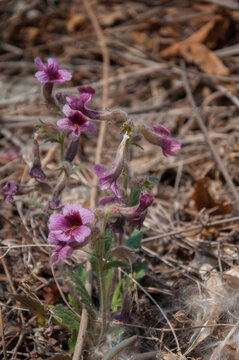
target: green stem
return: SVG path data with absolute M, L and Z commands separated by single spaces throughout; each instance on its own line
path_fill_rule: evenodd
M 64 143 L 65 135 L 64 133 L 60 133 L 59 135 L 60 149 L 60 156 L 62 162 L 64 159 Z
M 99 341 L 100 343 L 103 339 L 106 331 L 107 326 L 106 322 L 107 318 L 106 309 L 107 304 L 106 293 L 105 281 L 104 268 L 104 240 L 104 236 L 106 228 L 108 215 L 106 212 L 105 214 L 99 241 L 98 257 L 99 267 L 99 274 L 100 294 L 101 318 L 101 324 L 100 337 Z
M 127 192 L 128 182 L 128 168 L 125 167 L 124 170 L 124 176 L 123 187 L 125 191 L 126 192 Z M 128 140 L 125 146 L 125 159 L 128 164 L 129 158 L 129 143 Z

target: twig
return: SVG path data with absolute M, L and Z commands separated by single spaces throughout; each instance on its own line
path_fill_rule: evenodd
M 129 359 L 134 360 L 151 360 L 156 359 L 157 353 L 159 352 L 155 351 L 150 351 L 152 352 L 148 352 L 140 354 L 135 354 Z
M 239 5 L 237 1 L 227 0 L 208 0 L 209 2 L 214 3 L 218 5 L 222 6 L 235 10 L 239 10 Z
M 102 109 L 104 110 L 107 104 L 108 98 L 108 82 L 109 60 L 109 56 L 104 35 L 102 30 L 94 13 L 88 0 L 82 0 L 85 7 L 89 17 L 94 27 L 96 34 L 98 38 L 101 49 L 103 61 L 103 86 Z M 80 360 L 81 355 L 83 348 L 85 337 L 86 332 L 88 324 L 88 313 L 87 308 L 83 307 L 80 326 L 79 330 L 75 349 L 72 360 Z M 97 145 L 95 159 L 95 164 L 100 163 L 101 156 L 104 136 L 106 131 L 106 122 L 102 122 L 100 126 L 100 130 Z M 90 204 L 91 209 L 95 207 L 97 194 L 97 176 L 94 174 L 92 189 L 91 191 Z M 87 269 L 86 288 L 91 296 L 92 268 L 91 263 L 87 260 L 86 271 Z
M 4 360 L 5 360 L 9 359 L 7 357 L 6 347 L 5 338 L 4 331 L 3 322 L 2 313 L 2 309 L 0 309 L 0 332 L 2 340 L 2 344 L 3 352 Z
M 235 198 L 238 203 L 239 201 L 239 195 L 235 186 L 232 181 L 224 164 L 213 144 L 208 134 L 208 131 L 200 114 L 197 108 L 192 92 L 187 75 L 186 71 L 186 67 L 184 62 L 182 62 L 183 71 L 182 74 L 183 80 L 185 87 L 187 95 L 190 101 L 197 120 L 200 127 L 203 133 L 214 158 L 223 176 Z
M 146 238 L 141 240 L 141 243 L 146 243 L 146 242 L 158 239 L 158 240 L 167 237 L 169 237 L 177 235 L 184 233 L 201 230 L 204 226 L 202 225 L 198 225 L 189 228 L 177 230 L 166 233 L 153 236 Z M 218 220 L 213 222 L 209 222 L 205 227 L 209 227 L 213 226 L 222 225 L 227 224 L 225 223 L 238 222 L 239 220 L 239 216 L 235 216 L 237 217 L 233 217 L 226 219 Z

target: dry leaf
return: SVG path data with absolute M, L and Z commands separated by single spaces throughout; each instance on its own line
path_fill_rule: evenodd
M 186 43 L 182 44 L 179 50 L 179 54 L 189 63 L 193 63 L 199 67 L 203 72 L 213 75 L 224 76 L 229 76 L 229 70 L 215 54 L 204 45 L 200 43 Z
M 169 58 L 175 56 L 179 56 L 184 58 L 187 62 L 196 64 L 202 71 L 207 73 L 216 75 L 225 76 L 229 75 L 229 70 L 222 62 L 209 48 L 215 48 L 219 40 L 223 37 L 225 37 L 230 26 L 230 21 L 228 17 L 224 19 L 221 15 L 216 15 L 206 24 L 188 38 L 181 42 L 177 42 L 173 44 L 164 50 L 160 52 L 160 56 L 164 58 Z
M 239 355 L 237 345 L 232 343 L 233 344 L 228 344 L 223 347 L 222 351 L 223 359 L 226 360 L 239 360 Z
M 76 29 L 83 25 L 85 23 L 86 19 L 86 15 L 82 13 L 80 13 L 73 15 L 68 21 L 66 27 L 67 25 L 67 29 L 68 33 L 72 33 L 76 31 Z
M 224 205 L 224 202 L 215 200 L 212 188 L 212 181 L 207 177 L 205 177 L 205 178 L 197 180 L 194 190 L 193 197 L 192 197 L 195 202 L 195 205 L 198 211 L 199 211 L 204 208 L 208 209 L 217 208 L 212 212 L 214 215 L 218 215 L 231 214 L 231 210 L 229 206 L 228 205 Z
M 58 289 L 57 285 L 53 283 L 46 287 L 44 287 L 43 292 L 43 296 L 47 305 L 54 305 L 61 297 L 61 296 Z
M 224 272 L 224 277 L 229 286 L 230 286 L 235 289 L 239 289 L 239 266 L 236 266 Z

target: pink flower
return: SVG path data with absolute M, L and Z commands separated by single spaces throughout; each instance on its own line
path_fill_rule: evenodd
M 83 208 L 80 204 L 69 204 L 64 205 L 63 214 L 52 214 L 49 219 L 49 226 L 50 232 L 48 236 L 48 242 L 57 245 L 53 252 L 52 259 L 52 263 L 55 264 L 59 261 L 62 261 L 70 256 L 74 250 L 83 246 L 88 242 L 88 238 L 91 232 L 90 228 L 86 224 L 90 223 L 94 218 L 93 212 L 88 209 Z
M 71 79 L 72 77 L 71 73 L 66 70 L 59 70 L 59 65 L 57 61 L 53 58 L 48 58 L 48 64 L 47 66 L 43 64 L 43 63 L 39 57 L 35 58 L 35 63 L 41 71 L 36 72 L 35 75 L 39 81 L 40 82 L 44 84 L 49 83 L 62 83 Z
M 18 190 L 17 183 L 13 180 L 9 180 L 0 190 L 0 194 L 3 194 L 4 196 L 4 200 L 6 203 L 8 205 L 13 202 L 13 196 L 17 194 Z
M 109 189 L 111 189 L 117 197 L 120 197 L 120 194 L 117 182 L 117 180 L 121 173 L 123 169 L 124 165 L 124 157 L 125 149 L 129 136 L 125 134 L 118 148 L 115 159 L 110 170 L 108 172 L 105 166 L 99 164 L 94 166 L 94 170 L 96 174 L 99 178 L 99 185 L 102 190 Z
M 79 91 L 81 95 L 79 97 L 75 98 L 66 97 L 66 99 L 71 109 L 79 111 L 86 116 L 92 119 L 99 119 L 101 112 L 88 109 L 86 106 L 87 103 L 90 102 L 95 93 L 95 90 L 91 87 L 79 87 L 78 90 Z
M 144 125 L 139 125 L 139 129 L 140 131 L 143 135 L 146 140 L 155 145 L 161 146 L 164 156 L 168 157 L 166 156 L 170 155 L 174 156 L 176 155 L 174 151 L 178 150 L 181 148 L 181 144 L 179 141 L 170 138 L 171 134 L 169 130 L 165 127 L 163 125 L 159 125 L 153 126 L 148 127 Z
M 79 97 L 75 98 L 66 97 L 66 99 L 71 109 L 79 111 L 86 116 L 91 119 L 98 120 L 113 121 L 117 121 L 123 122 L 127 120 L 127 115 L 124 111 L 117 109 L 110 111 L 98 111 L 92 110 L 86 107 L 86 104 L 91 101 L 92 97 L 95 95 L 95 91 L 93 88 L 89 87 L 79 87 L 78 90 L 79 91 L 81 95 Z
M 90 134 L 94 134 L 96 131 L 96 125 L 88 120 L 88 118 L 80 112 L 78 111 L 72 110 L 68 104 L 65 104 L 62 109 L 63 113 L 68 117 L 58 120 L 57 125 L 60 131 L 66 132 L 71 131 L 70 138 L 74 141 L 76 141 L 80 135 L 82 130 Z
M 149 194 L 145 194 L 141 193 L 139 198 L 139 202 L 137 205 L 129 207 L 124 207 L 120 205 L 112 205 L 111 208 L 112 213 L 123 216 L 130 226 L 139 229 L 141 228 L 145 219 L 147 212 L 147 208 L 152 204 L 154 200 L 153 196 Z

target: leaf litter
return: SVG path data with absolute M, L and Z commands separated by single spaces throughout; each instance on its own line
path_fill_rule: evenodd
M 239 181 L 238 106 L 231 96 L 238 97 L 238 83 L 237 66 L 239 52 L 237 48 L 239 9 L 231 8 L 225 2 L 198 1 L 192 5 L 189 1 L 162 3 L 149 1 L 127 3 L 119 1 L 110 2 L 96 1 L 94 6 L 106 38 L 111 60 L 109 81 L 110 85 L 109 108 L 114 104 L 149 124 L 162 123 L 184 144 L 179 154 L 168 162 L 148 143 L 143 150 L 132 155 L 133 177 L 149 175 L 156 177 L 152 190 L 156 200 L 144 224 L 147 229 L 140 236 L 141 243 L 148 251 L 137 250 L 136 256 L 139 264 L 147 260 L 140 283 L 164 310 L 177 336 L 182 351 L 179 355 L 171 330 L 162 315 L 143 291 L 134 288 L 132 314 L 136 322 L 128 326 L 130 336 L 137 334 L 139 338 L 120 358 L 151 354 L 152 359 L 239 359 L 238 318 L 238 294 L 239 282 L 238 243 L 239 233 L 237 204 L 195 120 L 195 116 L 185 93 L 180 58 L 185 60 L 194 98 L 212 140 L 237 189 Z M 99 46 L 90 21 L 82 4 L 60 0 L 57 5 L 53 2 L 12 2 L 12 7 L 6 6 L 6 0 L 1 3 L 2 12 L 0 19 L 1 33 L 0 74 L 1 138 L 0 152 L 1 166 L 1 185 L 9 180 L 18 179 L 23 184 L 30 184 L 27 171 L 31 157 L 32 132 L 37 121 L 52 121 L 50 113 L 42 106 L 34 77 L 33 58 L 55 56 L 69 69 L 73 66 L 74 72 L 70 88 L 62 88 L 63 93 L 71 94 L 77 84 L 94 85 L 97 89 L 94 105 L 99 108 L 102 91 L 102 60 Z M 1 270 L 0 296 L 7 356 L 19 359 L 69 359 L 69 331 L 51 318 L 51 306 L 61 306 L 65 303 L 56 288 L 49 263 L 51 249 L 47 244 L 47 219 L 41 208 L 33 204 L 46 202 L 46 194 L 30 198 L 28 203 L 18 202 L 17 208 L 9 207 L 2 203 L 0 216 L 1 232 Z M 83 205 L 87 206 L 92 180 L 92 170 L 95 146 L 84 137 L 75 162 L 76 171 L 71 176 L 65 196 L 66 201 L 74 201 L 76 193 Z M 75 269 L 81 261 L 83 265 L 88 255 L 80 251 L 55 272 L 63 294 L 75 295 L 71 285 L 65 274 L 71 264 Z M 42 148 L 44 168 L 51 184 L 57 151 L 49 151 L 50 145 L 46 143 Z M 112 143 L 119 143 L 113 128 L 109 126 L 104 145 L 104 161 L 110 163 L 113 157 Z M 86 350 L 83 359 L 89 359 Z

